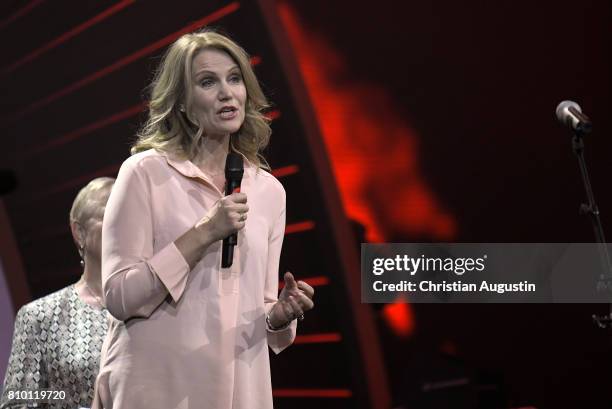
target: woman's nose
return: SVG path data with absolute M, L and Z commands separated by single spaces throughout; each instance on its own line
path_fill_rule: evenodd
M 218 96 L 219 100 L 226 100 L 230 98 L 231 98 L 231 90 L 228 84 L 224 81 L 222 81 L 219 90 Z

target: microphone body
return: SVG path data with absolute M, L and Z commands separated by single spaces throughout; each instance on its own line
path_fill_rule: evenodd
M 225 170 L 226 185 L 225 194 L 229 195 L 235 192 L 239 193 L 244 170 L 243 157 L 235 152 L 229 152 L 226 159 Z M 222 245 L 222 268 L 226 268 L 231 267 L 233 260 L 233 253 L 234 247 L 237 243 L 237 233 L 233 233 L 233 234 L 224 239 Z
M 587 134 L 591 132 L 592 128 L 592 123 L 588 117 L 583 113 L 579 105 L 573 101 L 566 100 L 561 102 L 557 107 L 556 112 L 557 119 L 561 124 L 569 127 L 577 133 L 582 134 Z

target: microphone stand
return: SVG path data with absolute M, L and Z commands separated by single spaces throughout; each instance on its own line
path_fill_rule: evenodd
M 596 205 L 584 156 L 584 143 L 583 136 L 589 133 L 591 129 L 584 129 L 578 128 L 575 132 L 572 138 L 572 145 L 573 151 L 578 160 L 583 182 L 585 189 L 588 203 L 582 203 L 578 212 L 582 215 L 588 215 L 593 227 L 599 252 L 600 260 L 603 270 L 602 274 L 600 274 L 600 280 L 597 285 L 597 290 L 608 290 L 612 289 L 612 266 L 601 222 L 599 209 Z M 600 328 L 605 329 L 612 327 L 612 302 L 609 306 L 610 312 L 606 315 L 602 315 L 592 314 L 593 322 Z

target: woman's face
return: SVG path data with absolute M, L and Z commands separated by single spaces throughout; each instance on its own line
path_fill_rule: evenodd
M 198 122 L 203 129 L 204 136 L 224 136 L 238 131 L 244 122 L 245 114 L 245 106 L 247 94 L 240 69 L 233 59 L 226 52 L 213 48 L 208 48 L 198 52 L 194 58 L 192 65 L 192 73 L 194 81 L 192 114 L 197 118 Z

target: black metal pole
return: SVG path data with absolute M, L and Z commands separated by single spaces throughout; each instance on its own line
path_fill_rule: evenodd
M 580 214 L 588 215 L 593 227 L 596 241 L 598 244 L 598 248 L 602 270 L 602 274 L 600 274 L 600 282 L 605 282 L 604 291 L 609 291 L 608 283 L 612 282 L 612 266 L 601 221 L 599 209 L 596 204 L 584 156 L 584 141 L 583 139 L 584 133 L 576 131 L 572 139 L 572 148 L 578 160 L 580 170 L 587 197 L 587 203 L 582 203 L 580 207 Z M 592 317 L 597 326 L 601 328 L 609 328 L 612 323 L 612 303 L 609 305 L 610 311 L 608 315 L 599 316 L 594 313 Z

